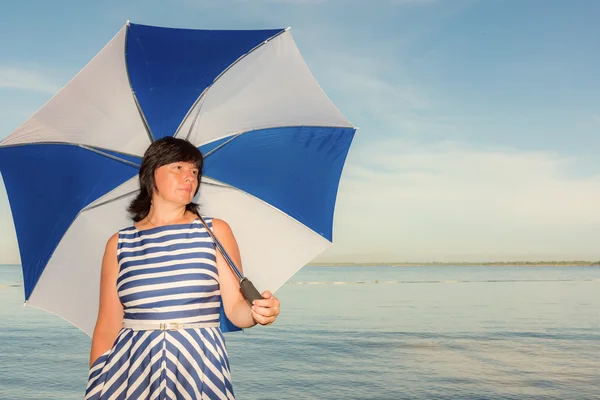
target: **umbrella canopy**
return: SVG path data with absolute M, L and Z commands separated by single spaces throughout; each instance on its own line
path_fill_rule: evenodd
M 198 198 L 201 214 L 226 220 L 235 234 L 242 256 L 244 272 L 259 290 L 276 291 L 291 276 L 331 244 L 334 208 L 340 176 L 355 129 L 323 92 L 305 64 L 288 29 L 264 30 L 197 30 L 154 27 L 127 23 L 90 63 L 33 116 L 0 143 L 0 170 L 7 190 L 21 256 L 26 302 L 61 316 L 91 336 L 97 315 L 101 261 L 107 239 L 115 232 L 132 224 L 125 210 L 139 189 L 137 177 L 142 155 L 151 142 L 166 136 L 185 138 L 201 149 L 206 159 Z M 222 315 L 222 327 L 225 331 L 233 329 Z

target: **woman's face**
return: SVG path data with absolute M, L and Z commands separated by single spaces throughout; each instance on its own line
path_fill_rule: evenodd
M 154 176 L 156 185 L 158 189 L 153 196 L 157 196 L 168 202 L 182 205 L 186 205 L 192 202 L 194 196 L 198 185 L 198 177 L 199 171 L 195 164 L 187 162 L 176 162 L 159 167 L 155 171 Z

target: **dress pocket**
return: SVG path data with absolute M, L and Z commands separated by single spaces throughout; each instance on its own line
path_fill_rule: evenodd
M 100 373 L 104 366 L 112 349 L 109 349 L 98 357 L 93 363 L 89 369 L 88 376 L 88 380 L 94 375 Z

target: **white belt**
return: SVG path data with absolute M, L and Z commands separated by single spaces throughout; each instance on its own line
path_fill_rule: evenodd
M 212 328 L 220 326 L 219 322 L 209 322 L 189 323 L 167 322 L 155 322 L 124 320 L 123 323 L 123 328 L 132 330 L 136 331 L 153 330 L 172 331 L 188 329 L 203 328 Z

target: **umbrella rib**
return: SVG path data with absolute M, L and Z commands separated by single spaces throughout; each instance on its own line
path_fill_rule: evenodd
M 212 180 L 213 182 L 202 181 L 200 186 L 205 185 L 227 188 L 230 189 L 235 190 L 255 199 L 256 200 L 275 210 L 305 228 L 317 234 L 329 242 L 332 243 L 331 241 L 318 232 L 309 227 L 308 226 L 292 216 L 271 204 L 235 186 L 225 183 L 221 181 L 205 175 L 202 176 Z
M 80 147 L 91 151 L 100 155 L 102 155 L 106 157 L 126 164 L 140 169 L 140 165 L 130 161 L 121 158 L 108 153 L 104 152 L 105 149 L 101 149 L 85 145 L 77 145 Z
M 84 211 L 98 207 L 101 205 L 109 203 L 135 192 L 136 191 L 132 191 L 128 193 L 117 197 L 118 198 L 108 200 L 99 204 L 90 207 L 86 207 L 80 210 L 70 223 L 68 227 L 63 234 L 60 239 L 57 246 L 53 249 L 47 262 L 44 266 L 41 274 L 37 282 L 42 278 L 47 271 L 47 265 L 54 255 L 54 254 L 66 234 L 71 228 L 73 224 L 79 217 Z M 25 305 L 30 304 L 29 301 L 31 297 L 35 292 L 36 285 L 32 290 L 30 294 L 29 298 L 26 298 Z M 65 318 L 61 316 L 62 318 L 71 323 L 79 328 L 79 327 L 70 321 Z M 84 329 L 80 328 L 82 331 Z M 42 308 L 37 306 L 35 307 Z M 53 311 L 47 310 L 51 312 Z
M 125 70 L 130 90 L 138 111 L 146 130 L 146 132 L 151 143 L 155 142 L 155 139 L 150 127 L 143 112 L 131 83 L 131 78 L 129 72 L 129 68 L 127 54 L 128 39 L 130 23 L 131 22 L 127 21 L 127 29 L 125 33 L 125 44 L 123 47 L 124 54 Z
M 205 153 L 203 156 L 205 158 L 209 156 L 215 152 L 231 142 L 232 141 L 237 138 L 245 132 L 241 132 L 237 134 L 228 140 L 211 150 Z
M 200 114 L 200 111 L 202 107 L 205 97 L 206 91 L 209 88 L 205 89 L 201 95 L 198 99 L 190 109 L 190 111 L 183 120 L 175 135 L 174 136 L 176 137 L 179 130 L 181 126 L 188 116 L 191 111 L 196 105 L 196 104 L 200 103 L 198 111 L 194 117 L 194 118 L 191 125 L 185 138 L 185 140 L 189 140 L 189 137 L 192 131 L 195 126 Z
M 132 96 L 136 105 L 136 107 L 139 113 L 145 128 L 146 128 L 146 132 L 151 143 L 155 141 L 154 135 L 152 133 L 148 123 L 144 114 L 141 109 L 141 107 L 133 89 L 131 89 Z M 131 88 L 131 83 L 130 86 Z
M 250 50 L 245 54 L 242 55 L 235 61 L 229 66 L 225 69 L 213 80 L 213 84 L 211 86 L 236 64 L 244 58 L 255 51 L 256 50 L 281 35 L 290 30 L 290 26 L 277 33 L 271 37 L 267 39 Z
M 71 229 L 72 224 L 78 219 L 83 212 L 90 210 L 92 210 L 101 206 L 118 200 L 128 196 L 137 191 L 138 190 L 134 190 L 124 194 L 97 204 L 90 206 L 86 207 L 79 211 L 73 220 L 69 225 L 68 229 L 64 232 L 66 233 L 70 229 Z M 51 258 L 58 247 L 58 245 L 54 250 L 50 258 Z M 46 272 L 46 267 L 45 266 L 42 275 Z M 64 238 L 64 233 L 59 242 Z M 30 296 L 33 294 L 33 290 L 32 293 Z
M 78 143 L 68 142 L 50 141 L 45 142 L 17 143 L 16 144 L 4 145 L 0 145 L 0 148 L 7 148 L 24 146 L 37 145 L 68 145 L 85 149 L 114 160 L 139 168 L 140 165 L 111 154 L 107 153 L 109 151 L 113 151 L 120 154 L 133 157 L 139 157 L 138 155 L 121 152 L 114 150 L 97 147 Z
M 138 191 L 139 191 L 139 189 L 135 189 L 137 190 L 134 190 L 116 197 L 88 207 L 84 208 L 81 212 L 86 212 L 84 211 L 92 210 L 101 206 L 108 204 L 126 197 Z
M 52 314 L 58 317 L 71 324 L 85 334 L 89 336 L 91 336 L 89 333 L 85 332 L 85 330 L 80 326 L 74 322 L 67 318 L 61 315 L 57 312 L 53 311 L 48 308 L 45 308 L 36 304 L 32 304 L 28 298 L 24 303 L 23 306 L 27 306 L 36 308 Z M 33 290 L 30 296 L 33 295 Z
M 209 89 L 228 71 L 239 62 L 247 56 L 277 37 L 290 30 L 290 26 L 281 31 L 257 45 L 246 53 L 242 55 L 221 72 L 213 81 L 212 84 L 205 88 L 198 98 L 194 103 L 185 116 L 173 136 L 177 137 L 184 123 L 192 112 L 198 103 L 202 100 L 203 104 L 204 99 Z M 187 140 L 189 137 L 199 115 L 202 107 L 202 104 L 200 104 L 195 117 L 185 138 Z

